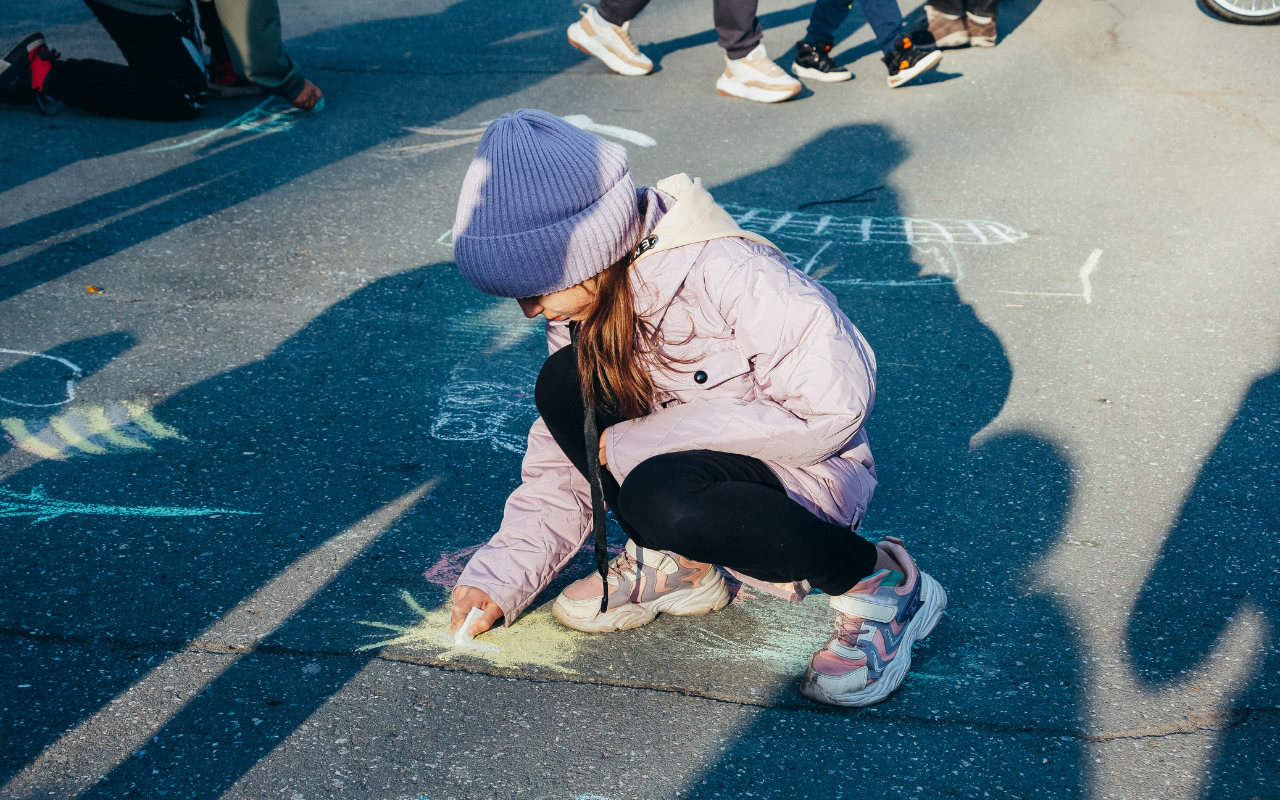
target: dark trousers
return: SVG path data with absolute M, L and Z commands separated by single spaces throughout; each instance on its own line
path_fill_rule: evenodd
M 84 1 L 118 46 L 129 66 L 89 59 L 59 59 L 53 63 L 44 84 L 44 93 L 68 106 L 106 115 L 148 120 L 184 120 L 196 117 L 203 108 L 207 85 L 194 14 L 189 6 L 177 14 L 145 15 L 123 11 L 93 0 Z
M 861 8 L 864 16 L 875 34 L 877 46 L 885 53 L 891 52 L 896 39 L 900 35 L 903 17 L 895 0 L 860 0 Z M 834 35 L 851 10 L 851 0 L 816 0 L 803 43 L 812 45 L 835 44 Z
M 968 12 L 978 16 L 996 18 L 998 0 L 930 0 L 930 5 L 940 12 L 950 15 L 957 16 Z
M 739 59 L 750 53 L 759 43 L 762 37 L 762 28 L 756 16 L 758 0 L 713 0 L 713 22 L 718 35 L 718 42 L 730 59 Z M 650 0 L 600 0 L 596 10 L 605 21 L 619 26 L 637 16 Z
M 773 582 L 807 580 L 815 587 L 831 595 L 842 594 L 875 571 L 877 548 L 848 528 L 826 522 L 787 496 L 779 480 L 764 462 L 750 456 L 702 450 L 652 456 L 634 468 L 620 487 L 608 469 L 601 469 L 605 500 L 628 536 L 640 546 L 674 552 L 693 560 L 730 567 L 758 579 Z M 560 448 L 579 471 L 586 476 L 586 445 L 583 429 L 585 409 L 580 390 L 575 355 L 568 346 L 549 357 L 540 372 L 535 389 L 535 401 L 540 414 Z M 599 431 L 619 422 L 619 417 L 597 412 Z

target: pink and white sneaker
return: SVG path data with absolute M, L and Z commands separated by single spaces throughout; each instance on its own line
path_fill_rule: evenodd
M 628 540 L 625 551 L 611 560 L 608 573 L 609 605 L 606 613 L 599 613 L 603 589 L 600 576 L 594 573 L 569 585 L 554 602 L 552 609 L 555 618 L 568 627 L 585 632 L 607 632 L 632 629 L 653 621 L 659 612 L 682 616 L 703 614 L 723 608 L 731 601 L 728 588 L 721 574 L 713 565 L 689 560 L 674 553 L 643 548 Z
M 828 600 L 836 612 L 835 633 L 823 648 L 812 656 L 800 687 L 801 694 L 815 701 L 836 706 L 859 707 L 882 702 L 900 685 L 910 668 L 912 645 L 927 637 L 936 625 L 947 603 L 945 591 L 930 575 L 919 571 L 900 539 L 889 537 L 876 545 L 898 563 L 905 578 L 899 586 L 884 585 L 892 573 L 884 569 L 861 581 L 845 594 Z

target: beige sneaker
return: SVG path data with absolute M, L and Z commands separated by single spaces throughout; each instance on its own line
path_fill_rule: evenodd
M 975 15 L 970 12 L 966 12 L 966 20 L 969 44 L 974 47 L 983 47 L 987 48 L 995 46 L 997 37 L 996 22 L 994 17 L 986 17 Z
M 933 41 L 933 45 L 939 48 L 956 48 L 970 45 L 970 32 L 965 20 L 960 16 L 955 16 L 942 13 L 930 5 L 925 5 L 928 28 L 928 32 Z
M 774 103 L 784 101 L 798 94 L 803 87 L 800 82 L 788 74 L 767 56 L 765 47 L 762 42 L 744 58 L 733 60 L 726 58 L 726 70 L 717 80 L 716 89 L 719 94 L 765 103 Z
M 641 548 L 628 539 L 625 551 L 611 561 L 608 574 L 609 608 L 605 613 L 600 613 L 602 586 L 598 573 L 583 578 L 568 586 L 555 601 L 552 610 L 555 618 L 568 627 L 585 632 L 607 632 L 632 629 L 653 621 L 660 612 L 679 616 L 705 614 L 725 607 L 730 600 L 727 586 L 719 571 L 713 565 L 692 561 L 673 553 Z
M 653 70 L 653 62 L 640 52 L 629 36 L 629 21 L 620 26 L 613 25 L 604 20 L 590 4 L 583 4 L 580 8 L 581 19 L 569 26 L 567 33 L 570 44 L 581 51 L 599 59 L 612 70 L 625 76 L 638 76 L 648 74 Z

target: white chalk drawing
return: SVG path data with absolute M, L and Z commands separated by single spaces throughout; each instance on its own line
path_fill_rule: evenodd
M 41 419 L 23 419 L 12 417 L 0 419 L 0 425 L 9 444 L 40 458 L 50 460 L 64 460 L 73 455 L 100 455 L 148 451 L 152 449 L 150 442 L 167 439 L 186 440 L 177 430 L 155 419 L 147 405 L 125 401 L 101 406 L 80 406 L 53 417 Z
M 77 365 L 63 358 L 42 353 L 7 349 L 0 349 L 0 353 L 14 355 L 18 355 L 51 360 L 59 363 L 71 370 L 71 374 L 65 381 L 65 399 L 52 403 L 28 403 L 6 397 L 0 395 L 0 401 L 14 405 L 32 408 L 39 408 L 60 406 L 75 401 L 75 382 L 82 377 L 82 371 Z
M 0 518 L 30 516 L 33 523 L 44 522 L 67 514 L 137 517 L 186 517 L 220 515 L 253 515 L 260 512 L 248 512 L 228 509 L 157 506 L 121 506 L 74 502 L 47 497 L 42 486 L 35 486 L 25 495 L 0 487 Z
M 321 112 L 324 107 L 324 98 L 320 99 L 310 111 L 296 108 L 276 97 L 270 97 L 248 112 L 216 129 L 176 144 L 150 149 L 143 152 L 150 153 L 166 152 L 195 146 L 207 142 L 234 130 L 255 133 L 273 133 L 291 130 L 300 118 Z
M 804 212 L 782 211 L 725 204 L 725 208 L 744 229 L 763 234 L 780 246 L 796 267 L 827 285 L 875 287 L 914 287 L 951 286 L 963 278 L 963 261 L 958 253 L 960 248 L 1015 244 L 1029 235 L 1001 223 L 982 220 L 945 219 L 922 219 L 906 217 L 842 217 Z M 852 245 L 907 245 L 930 273 L 913 278 L 886 279 L 831 275 L 842 266 L 831 247 Z
M 440 398 L 437 412 L 431 423 L 429 434 L 440 441 L 461 442 L 488 442 L 495 451 L 522 454 L 526 451 L 527 432 L 537 414 L 533 396 L 536 373 L 518 368 L 507 368 L 503 380 L 468 380 L 470 369 L 459 364 L 455 369 Z
M 1000 293 L 1018 295 L 1042 297 L 1079 297 L 1083 299 L 1085 304 L 1092 304 L 1092 286 L 1090 278 L 1097 266 L 1103 251 L 1095 248 L 1082 266 L 1078 275 L 1082 288 L 1081 293 L 1041 292 L 1005 290 L 996 290 Z
M 642 147 L 652 147 L 657 145 L 657 141 L 645 134 L 629 129 L 595 122 L 585 115 L 566 115 L 563 119 L 576 127 L 598 135 L 626 141 Z
M 479 142 L 489 122 L 484 122 L 479 127 L 464 129 L 451 129 L 434 126 L 424 127 L 407 127 L 406 130 L 413 133 L 433 136 L 454 137 L 441 141 L 389 148 L 373 154 L 381 158 L 401 158 L 415 156 L 430 152 Z M 646 134 L 629 129 L 595 122 L 585 115 L 566 115 L 563 119 L 578 128 L 600 135 L 632 143 L 642 147 L 657 146 L 656 140 Z

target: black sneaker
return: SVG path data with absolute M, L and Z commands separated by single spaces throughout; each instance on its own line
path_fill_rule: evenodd
M 36 82 L 32 64 L 37 61 L 50 62 L 59 55 L 47 48 L 43 34 L 37 32 L 24 37 L 20 42 L 8 51 L 0 62 L 0 103 L 19 105 L 35 105 L 47 117 L 59 112 L 50 99 L 35 88 Z M 48 64 L 44 63 L 38 79 L 41 85 L 48 70 Z
M 896 88 L 937 67 L 943 57 L 940 50 L 932 50 L 926 51 L 916 47 L 909 36 L 903 36 L 895 42 L 894 50 L 884 56 L 883 60 L 888 70 L 888 83 L 891 88 Z
M 796 46 L 797 54 L 791 71 L 798 77 L 825 82 L 838 82 L 850 80 L 853 76 L 850 71 L 836 63 L 830 56 L 831 44 L 810 45 L 800 41 Z

